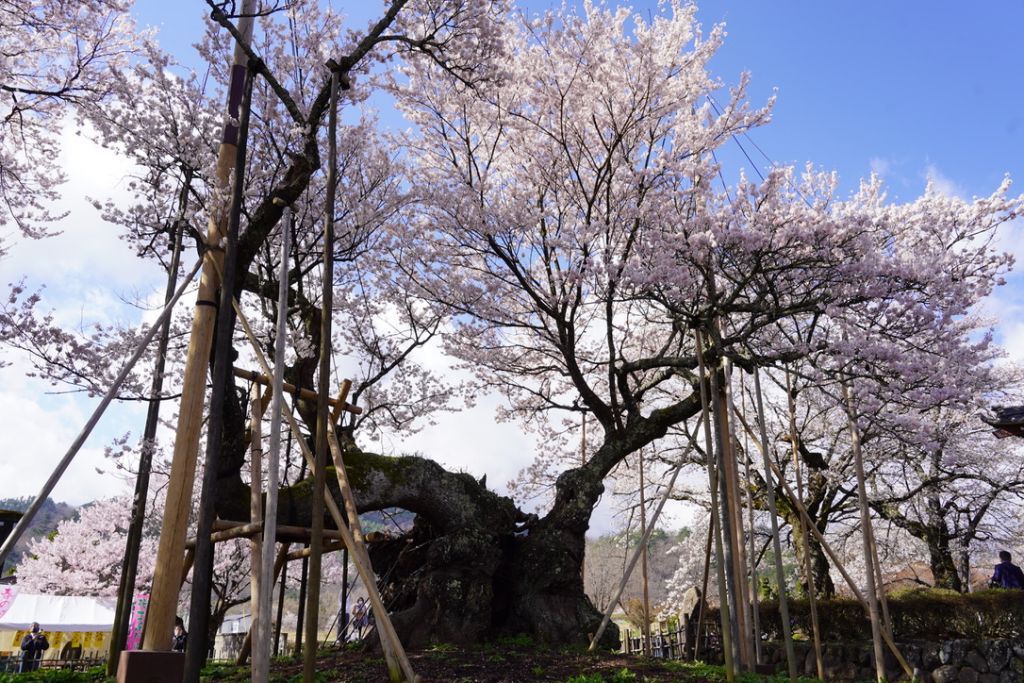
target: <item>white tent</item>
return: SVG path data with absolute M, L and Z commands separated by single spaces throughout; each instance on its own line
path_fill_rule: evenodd
M 33 622 L 38 622 L 43 631 L 85 632 L 110 631 L 113 626 L 116 598 L 105 598 L 74 596 L 58 596 L 27 594 L 18 592 L 6 611 L 0 615 L 0 631 L 23 630 L 30 628 Z

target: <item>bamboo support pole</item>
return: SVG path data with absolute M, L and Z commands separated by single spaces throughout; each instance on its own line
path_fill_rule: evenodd
M 871 537 L 871 520 L 868 508 L 860 435 L 852 396 L 846 382 L 840 381 L 841 388 L 851 441 L 851 446 L 857 483 L 858 503 L 861 525 L 862 545 L 866 569 L 865 574 L 865 588 L 867 596 L 869 617 L 871 624 L 873 650 L 877 682 L 881 683 L 886 680 L 882 643 L 882 624 L 877 592 L 875 567 Z
M 274 379 L 258 372 L 235 367 L 232 371 L 235 377 L 260 384 L 266 387 L 273 387 Z M 281 386 L 283 392 L 305 400 L 316 401 L 319 394 L 311 389 L 298 387 L 290 383 L 282 381 Z M 332 407 L 332 419 L 336 422 L 342 411 L 354 414 L 362 414 L 363 408 L 346 403 L 339 404 L 336 398 L 331 398 L 327 401 Z
M 389 676 L 396 682 L 404 675 L 408 683 L 415 683 L 417 678 L 399 640 L 376 588 L 376 581 L 362 543 L 357 544 L 345 523 L 336 502 L 332 496 L 326 496 L 325 500 L 328 510 L 352 556 L 353 561 L 360 576 L 367 588 L 372 606 L 377 617 L 378 633 L 387 659 L 394 658 L 398 668 L 389 667 Z M 264 373 L 270 375 L 270 368 L 260 345 L 237 301 L 233 301 L 233 305 L 242 328 Z M 310 467 L 315 467 L 315 458 L 302 436 L 300 428 L 291 412 L 283 406 L 281 412 L 298 443 L 304 458 Z M 334 430 L 328 430 L 328 440 L 329 446 L 333 441 L 332 452 L 337 444 L 333 438 Z M 340 473 L 343 468 L 335 468 Z
M 206 381 L 215 321 L 217 315 L 216 300 L 224 254 L 216 249 L 206 252 L 187 353 L 171 469 L 166 495 L 165 514 L 162 525 L 148 613 L 151 627 L 146 630 L 143 647 L 148 650 L 169 650 L 178 596 L 177 582 L 192 503 L 192 491 L 205 402 Z M 236 163 L 238 135 L 237 119 L 247 73 L 247 57 L 241 45 L 236 44 L 232 61 L 231 82 L 228 92 L 228 119 L 219 149 L 214 183 L 219 191 L 228 189 L 230 174 Z M 208 224 L 207 244 L 219 246 L 224 236 L 228 217 L 222 209 L 211 212 Z M 251 40 L 256 0 L 243 0 L 237 29 L 245 41 Z M 194 640 L 205 641 L 203 636 L 197 634 Z
M 807 594 L 812 626 L 812 637 L 818 678 L 824 679 L 824 667 L 821 647 L 820 630 L 817 609 L 816 589 L 810 555 L 810 545 L 808 537 L 808 527 L 817 527 L 811 519 L 806 524 L 800 516 L 801 526 L 800 540 L 804 558 L 803 569 L 807 586 Z M 789 436 L 792 454 L 792 459 L 796 480 L 798 502 L 803 508 L 803 485 L 801 461 L 799 453 L 799 443 L 796 422 L 795 388 L 792 383 L 790 374 L 787 370 L 785 375 L 789 424 Z
M 132 370 L 147 349 L 152 340 L 169 317 L 174 307 L 204 262 L 200 259 L 179 286 L 173 298 L 164 308 L 160 315 L 143 337 L 132 356 L 123 367 L 68 450 L 53 471 L 39 493 L 14 527 L 0 549 L 0 567 L 2 567 L 14 546 L 34 519 L 40 508 L 83 445 Z
M 766 463 L 774 474 L 801 517 L 843 578 L 852 593 L 865 610 L 865 615 L 869 614 L 867 601 L 860 589 L 846 569 L 840 558 L 817 527 L 812 523 L 808 512 L 784 478 L 781 472 L 776 464 L 767 459 Z M 882 631 L 883 639 L 909 679 L 913 680 L 914 672 L 894 641 L 892 634 Z M 741 420 L 745 428 L 752 433 L 751 428 L 745 421 Z M 756 446 L 762 447 L 755 441 Z
M 263 489 L 262 417 L 265 404 L 262 399 L 260 384 L 254 383 L 251 390 L 252 394 L 250 405 L 250 522 L 263 523 Z M 252 643 L 253 630 L 257 629 L 260 619 L 264 618 L 259 598 L 263 590 L 262 586 L 264 575 L 262 569 L 262 539 L 259 533 L 250 538 L 250 599 L 252 619 L 245 639 L 253 649 L 254 662 L 260 657 L 263 649 L 269 647 L 269 643 L 259 639 Z M 240 653 L 237 664 L 242 665 L 249 656 L 246 651 L 244 659 Z M 258 680 L 255 674 L 252 679 Z
M 774 559 L 775 576 L 778 588 L 780 615 L 787 659 L 787 668 L 790 680 L 795 683 L 798 672 L 792 633 L 784 570 L 774 483 L 769 463 L 767 430 L 758 369 L 754 368 L 754 387 L 765 485 L 771 524 Z M 758 438 L 751 436 L 752 440 L 756 442 Z M 743 420 L 742 414 L 738 419 Z
M 244 666 L 249 658 L 250 652 L 255 659 L 257 649 L 254 645 L 253 635 L 259 622 L 253 619 L 248 630 L 241 646 L 235 662 L 236 666 Z M 273 578 L 269 583 L 273 586 L 280 576 L 287 559 L 288 554 L 288 544 L 283 544 L 278 550 L 273 572 Z M 265 645 L 269 648 L 270 644 L 268 641 Z M 254 676 L 252 680 L 256 680 Z
M 650 524 L 644 532 L 628 563 L 614 595 L 605 611 L 598 629 L 592 637 L 587 651 L 594 651 L 610 620 L 615 607 L 618 603 L 626 584 L 640 557 L 648 543 L 652 531 L 672 490 L 683 465 L 684 460 L 680 458 L 652 516 Z
M 718 499 L 719 471 L 715 462 L 714 447 L 710 415 L 711 411 L 707 373 L 704 360 L 703 339 L 699 330 L 695 330 L 695 345 L 698 362 L 702 411 L 701 420 L 705 438 L 705 446 L 711 501 L 712 527 L 715 531 L 714 538 L 715 546 L 717 582 L 718 582 L 723 653 L 727 682 L 731 683 L 735 680 L 736 656 L 733 645 L 732 624 L 727 593 L 728 574 L 725 568 L 725 556 L 723 540 L 724 534 Z
M 263 545 L 260 559 L 261 571 L 265 576 L 270 570 L 274 561 L 272 549 L 278 533 L 277 517 L 278 495 L 280 474 L 282 397 L 284 385 L 283 376 L 287 334 L 288 266 L 289 261 L 292 214 L 290 207 L 285 206 L 281 220 L 282 230 L 279 271 L 278 294 L 273 373 L 251 378 L 255 383 L 270 376 L 271 400 L 271 418 L 267 474 L 268 478 Z M 258 594 L 259 616 L 256 625 L 256 637 L 259 642 L 267 644 L 266 649 L 260 648 L 252 660 L 252 678 L 259 683 L 266 681 L 269 675 L 270 635 L 271 625 L 269 616 L 271 611 L 272 595 L 271 586 L 264 584 Z M 275 635 L 275 642 L 280 635 L 280 608 L 278 626 Z M 284 592 L 284 581 L 282 580 L 281 596 Z

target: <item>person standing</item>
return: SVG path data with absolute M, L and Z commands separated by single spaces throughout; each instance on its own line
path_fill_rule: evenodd
M 1015 589 L 1024 589 L 1024 573 L 1021 568 L 1012 563 L 1012 557 L 1009 552 L 1004 550 L 999 552 L 1000 563 L 995 566 L 993 575 L 990 581 L 990 587 L 994 588 Z
M 22 655 L 21 672 L 27 672 L 37 670 L 39 667 L 43 652 L 49 648 L 49 644 L 45 634 L 41 632 L 38 622 L 33 622 L 30 633 L 26 634 L 22 640 L 21 645 Z
M 363 636 L 363 631 L 367 625 L 366 618 L 366 606 L 364 598 L 360 597 L 357 601 L 352 610 L 352 626 L 356 633 L 356 638 L 361 640 Z
M 187 639 L 188 635 L 184 627 L 184 623 L 180 615 L 176 620 L 173 633 L 172 642 L 172 651 L 179 652 L 185 652 L 187 644 Z

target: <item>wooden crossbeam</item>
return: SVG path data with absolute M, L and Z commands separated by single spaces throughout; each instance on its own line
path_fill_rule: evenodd
M 211 541 L 215 543 L 221 542 L 235 538 L 250 537 L 263 532 L 263 522 L 252 523 L 233 521 L 215 520 L 214 525 L 215 530 L 211 535 Z M 284 543 L 296 543 L 309 541 L 312 536 L 312 530 L 307 527 L 303 527 L 287 525 L 277 525 L 276 541 Z M 341 532 L 335 530 L 325 529 L 323 535 L 325 539 L 338 540 L 343 538 Z M 195 548 L 195 538 L 186 541 L 186 548 Z
M 272 379 L 265 375 L 257 372 L 243 369 L 235 367 L 232 371 L 235 377 L 258 383 L 264 386 L 268 387 L 272 386 Z M 317 400 L 317 392 L 310 389 L 297 387 L 294 385 L 286 382 L 282 385 L 284 391 L 295 396 L 308 400 L 313 401 Z M 334 399 L 328 399 L 328 402 L 335 411 L 345 410 L 343 411 L 360 415 L 363 411 L 361 407 L 350 405 L 342 401 L 340 409 L 338 402 Z

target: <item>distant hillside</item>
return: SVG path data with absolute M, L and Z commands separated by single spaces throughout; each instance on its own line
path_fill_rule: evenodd
M 404 509 L 392 508 L 386 510 L 376 511 L 360 514 L 360 523 L 366 533 L 376 531 L 387 533 L 394 535 L 406 532 L 412 528 L 415 514 Z
M 45 536 L 55 531 L 59 523 L 66 519 L 73 518 L 77 513 L 78 508 L 63 502 L 55 502 L 51 498 L 47 498 L 39 510 L 33 522 L 15 546 L 10 556 L 4 566 L 5 574 L 18 564 L 26 551 L 31 541 Z M 27 510 L 34 498 L 28 497 L 0 499 L 0 509 L 23 511 Z

